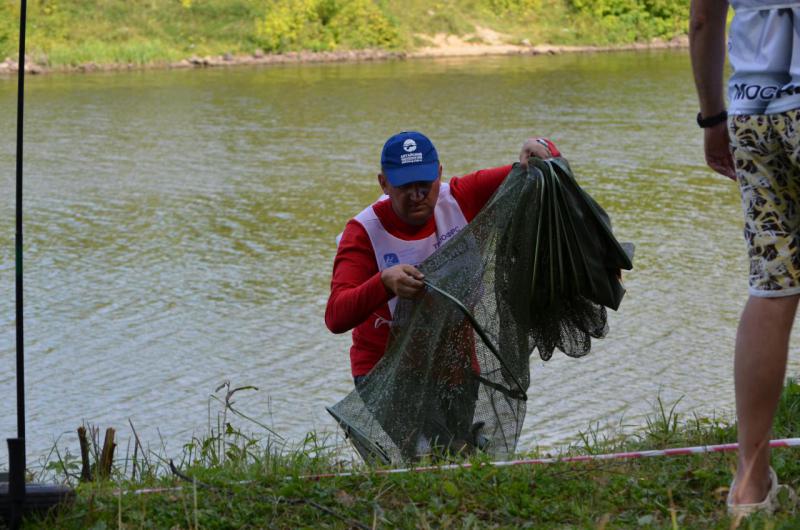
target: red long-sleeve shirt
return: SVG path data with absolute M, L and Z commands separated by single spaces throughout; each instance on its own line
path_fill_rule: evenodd
M 325 315 L 326 326 L 334 333 L 342 333 L 353 329 L 353 342 L 350 352 L 352 375 L 357 376 L 367 374 L 384 354 L 389 332 L 390 313 L 387 303 L 394 295 L 383 286 L 373 249 L 368 235 L 360 223 L 352 219 L 347 224 L 340 240 L 334 263 L 330 294 Z M 475 217 L 509 173 L 511 165 L 478 171 L 461 177 L 454 177 L 450 181 L 451 192 L 468 222 Z M 389 198 L 374 204 L 373 208 L 383 227 L 392 235 L 404 240 L 424 239 L 436 231 L 435 221 L 433 216 L 422 226 L 410 225 L 401 220 L 393 210 Z

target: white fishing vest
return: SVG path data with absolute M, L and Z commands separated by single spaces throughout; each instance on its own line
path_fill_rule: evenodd
M 800 29 L 800 1 L 774 0 L 730 0 L 736 15 L 730 25 L 728 51 L 733 73 L 728 84 L 729 114 L 772 114 L 800 108 L 800 40 L 797 35 Z
M 425 238 L 417 240 L 404 240 L 391 235 L 383 226 L 375 213 L 372 205 L 366 208 L 354 218 L 358 222 L 363 226 L 369 237 L 379 272 L 398 264 L 409 264 L 416 267 L 467 225 L 467 221 L 457 202 L 451 193 L 449 184 L 443 183 L 440 187 L 439 196 L 434 211 L 434 217 L 436 228 L 435 232 Z M 390 313 L 394 314 L 397 298 L 393 297 L 389 302 Z

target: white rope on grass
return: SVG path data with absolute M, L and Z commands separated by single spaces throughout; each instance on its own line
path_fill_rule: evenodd
M 437 465 L 414 467 L 333 473 L 297 476 L 301 480 L 320 480 L 330 478 L 340 478 L 373 475 L 387 475 L 418 472 L 444 471 L 485 467 L 507 467 L 529 465 L 544 465 L 558 463 L 570 463 L 594 461 L 635 459 L 643 458 L 682 456 L 696 454 L 732 452 L 738 450 L 738 443 L 724 444 L 625 452 L 557 457 L 551 457 L 488 462 L 484 463 L 469 463 Z M 130 491 L 119 491 L 114 494 L 133 495 L 141 495 L 161 493 L 171 493 L 182 491 L 182 487 L 164 487 L 162 488 L 147 488 Z M 787 448 L 800 446 L 800 438 L 789 438 L 772 440 L 768 443 L 771 448 Z M 254 481 L 238 481 L 237 485 L 248 484 Z M 288 481 L 294 477 L 286 477 Z
M 459 469 L 467 469 L 475 467 L 507 467 L 523 465 L 541 465 L 561 463 L 631 459 L 658 457 L 665 457 L 720 452 L 730 452 L 738 450 L 738 443 L 730 443 L 728 444 L 710 445 L 663 449 L 612 453 L 603 454 L 537 458 L 490 462 L 473 464 L 469 463 L 438 465 L 390 469 L 380 469 L 367 472 L 345 472 L 301 476 L 297 478 L 308 480 L 316 480 L 326 478 L 346 477 L 369 474 L 376 475 L 384 475 L 415 472 L 443 471 Z M 770 448 L 795 447 L 800 446 L 800 438 L 770 440 L 769 444 Z

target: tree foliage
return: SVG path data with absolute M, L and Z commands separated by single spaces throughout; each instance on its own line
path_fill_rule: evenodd
M 394 48 L 399 46 L 401 39 L 396 26 L 373 0 L 278 0 L 268 5 L 264 17 L 256 21 L 256 37 L 267 51 L 279 52 L 298 49 L 310 49 L 315 51 L 332 50 L 339 48 Z
M 17 45 L 18 37 L 18 27 L 17 23 L 19 16 L 19 10 L 10 2 L 6 0 L 0 0 L 0 49 L 4 52 L 10 51 Z
M 688 25 L 689 0 L 568 0 L 571 8 L 575 12 L 594 21 L 606 34 L 614 35 L 620 40 L 627 42 L 657 38 L 671 38 L 679 34 L 685 33 Z
M 196 56 L 245 55 L 261 50 L 266 52 L 343 50 L 371 48 L 410 51 L 419 46 L 429 46 L 437 33 L 456 35 L 468 42 L 483 42 L 490 29 L 501 42 L 566 45 L 602 45 L 649 41 L 654 38 L 668 39 L 687 32 L 688 0 L 402 0 L 240 0 L 28 0 L 28 51 L 33 61 L 46 66 L 77 65 L 89 62 L 100 64 L 138 64 L 169 63 Z M 19 0 L 0 0 L 0 58 L 16 57 L 19 10 Z

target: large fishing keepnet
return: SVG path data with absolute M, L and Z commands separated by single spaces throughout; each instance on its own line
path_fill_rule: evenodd
M 605 307 L 617 309 L 624 293 L 618 271 L 632 269 L 632 247 L 626 249 L 614 239 L 607 214 L 576 182 L 565 159 L 531 159 L 527 167 L 516 164 L 499 189 L 473 221 L 417 267 L 425 276 L 427 291 L 420 300 L 398 300 L 385 355 L 356 389 L 329 410 L 364 460 L 371 463 L 398 464 L 480 451 L 500 459 L 514 454 L 525 416 L 530 375 L 529 358 L 535 349 L 547 361 L 556 349 L 572 357 L 582 357 L 590 351 L 592 338 L 603 338 L 608 330 Z

